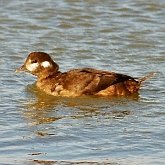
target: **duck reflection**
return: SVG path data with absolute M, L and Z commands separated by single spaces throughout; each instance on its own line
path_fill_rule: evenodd
M 77 119 L 81 118 L 99 116 L 99 115 L 104 116 L 111 118 L 123 118 L 131 114 L 130 110 L 125 110 L 122 109 L 123 105 L 129 104 L 130 101 L 135 100 L 137 101 L 139 97 L 138 95 L 134 95 L 127 98 L 118 97 L 116 98 L 103 98 L 94 96 L 90 97 L 85 96 L 85 97 L 72 98 L 68 98 L 60 97 L 50 96 L 37 89 L 36 85 L 34 84 L 32 85 L 28 85 L 26 89 L 28 95 L 33 96 L 34 99 L 30 100 L 26 105 L 26 111 L 24 112 L 26 116 L 31 123 L 36 125 L 39 124 L 51 123 L 59 120 L 60 119 L 66 118 Z
M 36 97 L 31 97 L 34 99 L 30 99 L 30 101 L 26 103 L 26 107 L 24 113 L 24 114 L 28 120 L 32 123 L 30 124 L 35 125 L 49 123 L 56 121 L 62 118 L 63 117 L 58 115 L 57 116 L 56 111 L 52 111 L 53 109 L 53 107 L 55 107 L 59 105 L 59 99 L 56 99 L 51 96 L 47 95 L 44 93 L 43 93 L 37 89 L 35 84 L 31 84 L 33 85 L 28 85 L 26 89 L 27 94 L 31 96 L 33 95 Z
M 77 98 L 70 98 L 58 97 L 50 96 L 42 92 L 36 88 L 35 84 L 31 85 L 28 85 L 26 89 L 27 98 L 31 98 L 26 104 L 24 108 L 23 115 L 27 119 L 29 127 L 33 134 L 31 135 L 36 137 L 35 138 L 37 142 L 41 138 L 46 141 L 51 138 L 56 141 L 59 138 L 66 138 L 69 130 L 68 127 L 74 127 L 73 124 L 77 125 L 82 123 L 82 128 L 84 127 L 83 123 L 87 123 L 84 125 L 90 127 L 97 127 L 97 124 L 105 122 L 109 122 L 111 120 L 121 120 L 126 117 L 132 114 L 132 109 L 129 107 L 133 100 L 138 100 L 138 96 L 132 96 L 132 98 L 110 98 L 86 97 L 88 96 Z M 40 155 L 44 157 L 45 153 L 43 149 L 34 148 L 29 155 L 31 160 L 33 160 L 32 156 Z M 39 165 L 44 163 L 39 159 L 35 159 Z M 50 164 L 55 162 L 44 162 L 45 164 L 49 163 Z

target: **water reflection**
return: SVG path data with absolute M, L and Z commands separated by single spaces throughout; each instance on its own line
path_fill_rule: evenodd
M 35 84 L 31 85 L 28 85 L 26 89 L 27 93 L 27 94 L 34 95 L 35 97 L 35 98 L 28 100 L 30 101 L 26 103 L 25 108 L 24 114 L 28 120 L 33 125 L 44 124 L 53 122 L 58 120 L 62 118 L 62 116 L 60 116 L 56 115 L 56 111 L 53 111 L 53 107 L 57 107 L 55 106 L 59 105 L 59 100 L 52 97 L 43 93 L 36 88 Z
M 106 125 L 110 123 L 113 125 L 113 121 L 120 120 L 116 122 L 118 123 L 125 118 L 133 115 L 133 112 L 131 104 L 138 101 L 139 96 L 132 96 L 127 98 L 123 97 L 111 98 L 104 98 L 89 96 L 91 97 L 67 98 L 50 96 L 37 89 L 35 84 L 31 85 L 28 85 L 26 89 L 27 96 L 31 98 L 26 104 L 23 114 L 28 122 L 29 128 L 32 132 L 34 138 L 36 142 L 41 141 L 41 139 L 45 143 L 51 139 L 52 142 L 56 141 L 57 144 L 62 144 L 64 145 L 71 141 L 79 141 L 84 133 L 80 133 L 84 128 L 87 132 L 91 132 L 95 128 L 99 127 L 99 123 L 102 128 L 104 124 Z M 54 161 L 44 160 L 44 157 L 49 153 L 43 149 L 35 149 L 29 152 L 30 159 L 33 163 L 42 164 L 80 164 L 96 164 L 99 162 L 87 162 L 83 161 L 79 162 L 59 161 Z M 79 129 L 75 132 L 74 127 L 78 127 Z M 80 135 L 80 137 L 75 133 L 78 131 Z M 106 162 L 107 165 L 112 163 Z
M 43 124 L 50 123 L 57 121 L 61 119 L 69 118 L 70 119 L 77 119 L 91 117 L 96 117 L 101 116 L 107 118 L 120 119 L 131 114 L 132 114 L 130 108 L 127 108 L 128 104 L 134 101 L 138 101 L 139 97 L 138 95 L 131 96 L 126 98 L 124 97 L 116 97 L 106 98 L 91 96 L 87 97 L 87 96 L 75 98 L 70 98 L 58 97 L 50 96 L 44 93 L 36 88 L 35 84 L 31 85 L 28 85 L 26 89 L 27 93 L 28 94 L 34 97 L 26 103 L 26 107 L 24 113 L 24 114 L 30 123 L 33 125 Z M 126 109 L 122 109 L 124 105 Z

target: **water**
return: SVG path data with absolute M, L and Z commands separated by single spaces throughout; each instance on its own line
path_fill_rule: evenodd
M 0 38 L 1 42 L 0 51 L 0 141 L 0 164 L 79 164 L 110 164 L 121 165 L 144 164 L 157 165 L 164 164 L 165 146 L 164 142 L 165 138 L 165 127 L 164 129 L 165 114 L 164 110 L 165 104 L 165 52 L 164 48 L 165 38 L 165 20 L 165 5 L 164 0 L 153 0 L 147 1 L 133 0 L 117 0 L 83 0 L 85 1 L 66 0 L 24 1 L 0 0 Z M 44 51 L 51 54 L 52 58 L 59 64 L 62 71 L 68 70 L 72 68 L 83 67 L 94 67 L 100 69 L 115 71 L 137 77 L 142 76 L 154 70 L 157 73 L 155 77 L 145 83 L 140 92 L 139 96 L 127 98 L 99 98 L 93 97 L 71 98 L 63 98 L 51 97 L 44 94 L 37 90 L 34 84 L 35 78 L 27 74 L 15 74 L 14 70 L 23 63 L 24 60 L 31 51 Z

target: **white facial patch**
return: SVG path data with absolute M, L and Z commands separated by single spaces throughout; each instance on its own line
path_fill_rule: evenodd
M 50 67 L 52 65 L 47 61 L 45 61 L 41 63 L 41 67 L 42 66 L 45 68 Z
M 30 72 L 31 70 L 31 72 L 36 70 L 38 68 L 39 64 L 37 63 L 34 63 L 26 65 L 26 67 Z

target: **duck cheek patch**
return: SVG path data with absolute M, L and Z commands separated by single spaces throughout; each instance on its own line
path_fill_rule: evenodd
M 46 68 L 51 66 L 50 62 L 46 61 L 45 61 L 41 63 L 41 67 L 42 65 L 45 69 Z
M 29 71 L 33 72 L 34 71 L 38 68 L 39 64 L 38 63 L 34 63 L 32 64 L 26 66 L 26 67 Z

